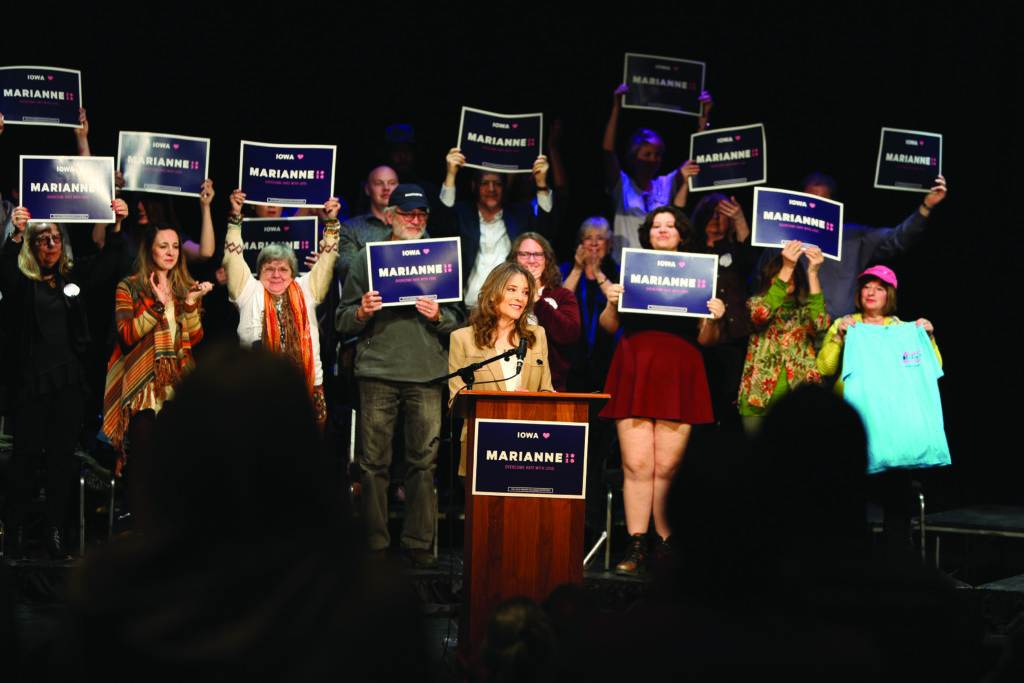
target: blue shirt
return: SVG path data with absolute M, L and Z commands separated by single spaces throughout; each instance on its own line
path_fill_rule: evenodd
M 847 329 L 842 372 L 845 399 L 856 408 L 864 423 L 868 438 L 868 473 L 874 473 L 893 468 L 917 468 L 950 465 L 950 454 L 945 434 L 941 403 L 937 381 L 943 374 L 927 333 L 914 323 L 901 323 L 886 326 L 859 324 Z

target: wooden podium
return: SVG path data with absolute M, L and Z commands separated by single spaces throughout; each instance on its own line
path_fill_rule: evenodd
M 464 592 L 459 633 L 459 649 L 468 657 L 477 651 L 484 637 L 487 620 L 495 607 L 505 599 L 521 595 L 541 601 L 558 585 L 569 582 L 582 582 L 584 549 L 584 499 L 472 495 L 475 422 L 478 418 L 588 423 L 592 410 L 611 397 L 606 394 L 483 391 L 469 390 L 458 394 L 454 415 L 465 418 L 467 427 L 467 460 L 464 562 Z

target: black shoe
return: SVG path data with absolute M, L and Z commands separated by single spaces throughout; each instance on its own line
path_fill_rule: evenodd
M 639 533 L 631 535 L 630 544 L 624 557 L 615 567 L 615 573 L 628 576 L 639 576 L 644 570 L 646 564 L 648 547 L 646 535 Z
M 6 535 L 4 546 L 4 559 L 9 560 L 21 560 L 25 558 L 24 526 L 20 524 L 16 524 Z
M 662 569 L 670 568 L 674 560 L 674 550 L 671 543 L 671 537 L 662 540 L 660 536 L 656 536 L 655 544 L 652 552 L 651 563 L 654 567 Z
M 437 568 L 438 564 L 437 558 L 435 558 L 431 550 L 425 549 L 405 548 L 403 551 L 404 556 L 412 568 L 419 570 L 428 570 Z
M 49 559 L 57 561 L 69 561 L 74 558 L 65 550 L 61 532 L 59 528 L 52 526 L 47 529 L 44 542 Z

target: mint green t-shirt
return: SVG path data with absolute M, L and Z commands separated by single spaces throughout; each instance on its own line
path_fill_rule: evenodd
M 854 325 L 847 330 L 842 372 L 845 399 L 857 409 L 864 423 L 868 438 L 868 472 L 873 473 L 895 468 L 919 468 L 950 465 L 950 454 L 944 430 L 941 402 L 937 381 L 943 375 L 928 335 L 923 329 L 911 322 L 889 325 Z

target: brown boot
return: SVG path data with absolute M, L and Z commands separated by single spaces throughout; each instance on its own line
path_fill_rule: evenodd
M 647 556 L 647 539 L 646 534 L 638 533 L 631 536 L 629 545 L 625 555 L 621 561 L 615 566 L 615 573 L 630 576 L 637 576 L 641 574 L 645 568 Z

